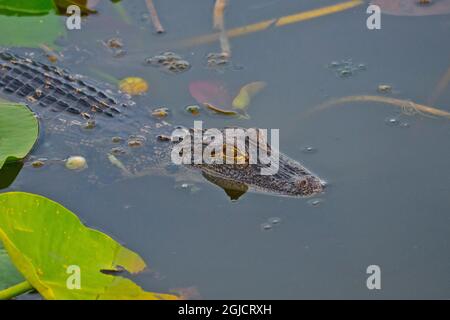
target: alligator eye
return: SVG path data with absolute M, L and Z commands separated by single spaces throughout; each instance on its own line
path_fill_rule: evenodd
M 302 180 L 298 183 L 298 184 L 300 188 L 302 188 L 306 187 L 308 183 L 306 179 Z

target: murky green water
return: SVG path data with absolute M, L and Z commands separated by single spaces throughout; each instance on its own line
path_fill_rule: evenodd
M 248 111 L 252 119 L 239 120 L 203 115 L 204 127 L 219 127 L 232 124 L 243 126 L 280 129 L 280 148 L 329 182 L 330 186 L 322 196 L 311 199 L 289 199 L 249 193 L 232 203 L 222 190 L 208 183 L 198 183 L 192 188 L 184 188 L 169 178 L 149 176 L 129 180 L 99 188 L 88 183 L 83 177 L 58 166 L 51 166 L 38 170 L 24 168 L 10 189 L 38 193 L 58 201 L 78 214 L 86 224 L 109 234 L 140 254 L 153 270 L 134 278 L 140 285 L 151 291 L 167 291 L 174 288 L 195 287 L 203 298 L 450 298 L 450 168 L 450 120 L 402 114 L 400 109 L 386 104 L 359 102 L 338 105 L 308 115 L 307 111 L 330 98 L 354 95 L 380 95 L 376 91 L 379 84 L 391 84 L 394 91 L 386 96 L 427 104 L 439 80 L 450 66 L 450 16 L 400 17 L 382 15 L 382 30 L 370 31 L 366 28 L 366 5 L 324 17 L 231 39 L 234 67 L 218 71 L 205 68 L 205 54 L 219 51 L 219 43 L 172 49 L 191 62 L 192 68 L 184 74 L 170 75 L 142 64 L 143 58 L 157 54 L 174 42 L 211 32 L 213 1 L 203 0 L 186 3 L 182 1 L 157 1 L 159 15 L 168 33 L 161 35 L 152 34 L 152 25 L 142 16 L 147 12 L 144 1 L 123 1 L 122 5 L 131 19 L 130 25 L 122 21 L 110 2 L 104 1 L 98 6 L 99 15 L 89 17 L 80 31 L 69 32 L 64 45 L 75 45 L 90 52 L 92 57 L 80 63 L 66 65 L 69 69 L 101 80 L 93 68 L 118 78 L 133 75 L 145 78 L 150 83 L 150 93 L 140 100 L 147 107 L 167 106 L 174 112 L 171 122 L 192 126 L 194 118 L 184 113 L 184 107 L 195 102 L 188 92 L 189 83 L 198 80 L 220 80 L 232 89 L 252 81 L 266 81 L 269 85 L 253 102 Z M 226 16 L 227 27 L 231 28 L 336 3 L 336 1 L 249 1 L 231 1 Z M 338 77 L 329 63 L 349 59 L 366 67 L 346 78 Z M 98 42 L 112 37 L 122 37 L 127 53 L 123 58 L 115 58 Z M 382 273 L 382 289 L 369 291 L 366 286 L 368 265 L 380 265 Z M 435 107 L 450 111 L 450 91 L 448 87 L 435 102 Z M 281 221 L 269 230 L 263 230 L 262 225 L 276 216 Z M 313 148 L 315 152 L 304 152 L 307 147 Z M 389 124 L 389 119 L 396 119 L 396 124 Z

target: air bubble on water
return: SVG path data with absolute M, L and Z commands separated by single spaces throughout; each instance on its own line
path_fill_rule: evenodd
M 385 119 L 386 124 L 388 124 L 390 126 L 397 126 L 401 123 L 400 122 L 397 118 L 393 117 L 392 117 Z
M 315 198 L 313 199 L 308 200 L 308 204 L 315 207 L 320 205 L 323 201 L 324 200 L 320 199 Z
M 261 226 L 261 230 L 264 231 L 268 231 L 272 229 L 272 224 L 265 222 L 266 223 L 262 223 Z
M 313 153 L 317 152 L 317 149 L 313 147 L 309 146 L 307 146 L 303 148 L 303 152 L 306 153 Z
M 409 128 L 410 126 L 410 124 L 406 122 L 403 122 L 399 125 L 403 128 Z
M 273 225 L 276 225 L 280 223 L 281 222 L 281 218 L 277 217 L 272 217 L 268 219 L 268 222 Z

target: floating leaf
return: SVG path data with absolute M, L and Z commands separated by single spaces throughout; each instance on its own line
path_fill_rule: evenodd
M 4 248 L 0 240 L 0 290 L 3 290 L 26 280 L 23 277 L 15 267 L 11 261 L 8 254 Z
M 240 91 L 233 101 L 232 104 L 233 108 L 238 109 L 245 109 L 250 104 L 252 97 L 256 95 L 259 92 L 266 87 L 266 83 L 261 81 L 255 81 L 257 82 L 252 82 L 245 85 L 240 89 Z
M 190 93 L 195 100 L 200 104 L 209 103 L 213 105 L 218 105 L 222 106 L 227 107 L 231 106 L 231 98 L 225 86 L 221 82 L 217 81 L 197 81 L 190 83 L 189 88 Z
M 73 213 L 59 204 L 41 196 L 19 192 L 0 194 L 0 238 L 10 257 L 15 266 L 32 286 L 46 299 L 176 299 L 176 296 L 146 292 L 130 280 L 119 276 L 114 276 L 101 271 L 115 272 L 124 269 L 132 273 L 142 271 L 145 267 L 145 263 L 137 254 L 122 246 L 107 235 L 95 230 L 85 227 Z M 70 270 L 79 270 L 80 282 L 80 288 L 69 289 Z
M 119 89 L 123 92 L 132 95 L 139 95 L 144 93 L 148 91 L 148 86 L 147 82 L 143 79 L 138 77 L 129 77 L 120 81 L 119 85 Z
M 57 16 L 54 10 L 54 5 L 52 0 L 27 1 L 28 0 L 0 0 L 0 28 L 2 35 L 0 38 L 0 46 L 33 47 L 39 47 L 40 44 L 45 43 L 50 45 L 59 37 L 65 35 L 65 29 L 60 17 Z
M 60 14 L 66 14 L 67 10 L 67 8 L 71 5 L 75 5 L 79 7 L 82 14 L 85 15 L 96 13 L 98 12 L 92 8 L 99 3 L 97 2 L 99 1 L 78 0 L 54 0 Z
M 29 14 L 40 15 L 49 13 L 51 10 L 55 8 L 54 4 L 52 0 L 41 0 L 37 1 L 21 0 L 0 0 L 0 10 L 1 10 L 10 14 Z
M 435 15 L 450 14 L 450 0 L 432 0 L 428 1 L 410 0 L 372 0 L 371 3 L 380 7 L 383 14 L 387 14 L 401 16 L 420 16 Z
M 204 105 L 206 108 L 219 114 L 230 116 L 237 116 L 240 114 L 236 112 L 235 111 L 222 109 L 213 105 L 209 103 L 204 103 Z
M 26 106 L 18 104 L 12 104 L 0 103 L 0 169 L 6 161 L 15 161 L 24 158 L 31 150 L 38 136 L 38 122 L 34 115 Z

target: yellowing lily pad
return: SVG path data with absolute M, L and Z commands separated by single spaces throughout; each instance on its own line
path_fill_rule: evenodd
M 247 108 L 251 101 L 252 97 L 253 97 L 263 89 L 266 87 L 266 83 L 262 81 L 255 81 L 257 82 L 252 82 L 245 85 L 241 88 L 239 93 L 238 94 L 234 99 L 232 103 L 233 108 L 238 109 L 243 109 Z
M 103 271 L 120 271 L 122 268 L 132 273 L 142 271 L 145 267 L 144 261 L 135 253 L 124 247 L 108 236 L 98 231 L 85 227 L 80 221 L 77 216 L 59 204 L 41 196 L 19 192 L 0 194 L 0 238 L 11 259 L 15 266 L 30 284 L 46 299 L 177 299 L 172 295 L 146 292 L 129 279 L 104 273 Z M 76 281 L 72 281 L 71 277 L 75 277 Z
M 132 95 L 140 95 L 148 91 L 149 88 L 147 83 L 144 79 L 137 77 L 129 77 L 120 81 L 119 85 L 119 89 L 123 92 Z

